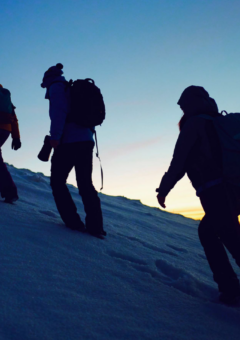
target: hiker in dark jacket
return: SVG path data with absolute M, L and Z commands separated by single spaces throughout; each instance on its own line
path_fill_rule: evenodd
M 11 133 L 12 139 L 12 149 L 17 150 L 21 147 L 20 135 L 19 130 L 18 121 L 15 112 L 15 108 L 11 101 L 11 93 L 0 84 L 0 192 L 2 197 L 5 198 L 5 202 L 12 203 L 18 199 L 17 188 L 8 170 L 6 165 L 3 160 L 2 155 L 1 148 Z
M 219 299 L 225 303 L 235 303 L 240 296 L 240 287 L 238 278 L 229 261 L 225 248 L 229 251 L 240 267 L 240 229 L 238 221 L 238 217 L 237 194 L 232 186 L 223 181 L 222 170 L 221 145 L 212 121 L 200 116 L 202 114 L 209 115 L 214 117 L 219 115 L 216 103 L 202 87 L 194 86 L 190 86 L 184 90 L 178 102 L 184 113 L 179 123 L 180 133 L 175 148 L 172 161 L 168 170 L 163 177 L 159 187 L 156 191 L 158 192 L 157 198 L 160 205 L 165 208 L 165 200 L 169 192 L 182 177 L 187 174 L 193 185 L 204 209 L 205 215 L 199 225 L 199 237 L 211 269 L 213 273 L 213 277 L 218 286 L 220 293 Z
M 52 157 L 51 176 L 50 183 L 57 208 L 63 221 L 68 228 L 80 231 L 86 231 L 96 236 L 100 237 L 106 234 L 103 228 L 103 221 L 100 200 L 92 182 L 92 157 L 94 145 L 93 132 L 88 128 L 82 127 L 72 122 L 67 121 L 67 115 L 69 111 L 70 102 L 69 93 L 66 80 L 63 76 L 62 63 L 51 67 L 45 72 L 41 86 L 46 89 L 46 94 L 45 98 L 50 101 L 49 112 L 51 121 L 50 134 L 51 136 L 50 141 L 51 145 L 54 149 L 54 153 Z M 86 215 L 85 225 L 81 220 L 66 184 L 68 176 L 73 167 L 75 168 L 77 184 L 83 203 Z

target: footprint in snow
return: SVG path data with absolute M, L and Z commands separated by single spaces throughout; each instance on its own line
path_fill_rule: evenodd
M 155 264 L 159 272 L 163 274 L 171 280 L 169 281 L 175 281 L 183 274 L 183 270 L 174 266 L 174 265 L 166 261 L 159 259 L 155 261 Z
M 130 255 L 122 254 L 124 253 L 119 253 L 115 251 L 108 251 L 108 255 L 110 255 L 110 256 L 115 258 L 118 259 L 132 263 L 142 265 L 147 265 L 147 262 L 141 259 L 134 257 Z
M 25 200 L 21 198 L 20 197 L 19 202 L 22 202 L 29 205 L 33 206 L 37 206 L 37 204 L 35 204 L 26 200 Z
M 43 210 L 39 210 L 39 212 L 45 215 L 52 217 L 57 217 L 57 213 L 56 215 L 54 212 L 46 210 L 47 211 Z
M 188 251 L 184 248 L 179 247 L 168 244 L 165 245 L 172 249 L 182 253 L 188 253 Z
M 173 256 L 178 257 L 178 255 L 177 254 L 167 250 L 161 249 L 160 248 L 156 251 L 159 251 L 161 253 Z M 149 248 L 151 249 L 150 246 Z
M 149 274 L 155 279 L 160 278 L 161 280 L 161 277 L 158 272 L 159 271 L 153 270 L 150 268 L 149 267 L 137 264 L 133 264 L 132 267 L 138 271 L 143 273 L 145 274 Z
M 175 253 L 164 249 L 148 243 L 140 240 L 133 237 L 127 237 L 130 239 L 141 244 L 142 245 L 146 248 L 147 248 L 151 250 L 156 251 L 160 253 L 169 255 L 177 257 L 178 255 Z
M 164 249 L 156 246 L 132 236 L 127 236 L 123 234 L 119 233 L 116 233 L 122 237 L 126 238 L 131 241 L 133 241 L 139 244 L 140 244 L 146 248 L 150 249 L 151 250 L 159 252 L 165 254 L 177 257 L 178 255 L 175 253 Z
M 193 297 L 202 299 L 208 301 L 210 297 L 215 293 L 215 289 L 199 279 L 183 268 L 179 268 L 174 266 L 175 265 L 161 259 L 154 261 L 158 271 L 158 276 L 154 276 L 159 278 L 162 283 L 174 288 L 184 293 Z

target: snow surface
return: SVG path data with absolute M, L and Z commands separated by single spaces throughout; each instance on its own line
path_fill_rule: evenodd
M 29 340 L 128 339 L 169 339 L 173 340 L 190 339 L 196 340 L 209 339 L 240 340 L 240 308 L 225 306 L 217 302 L 218 293 L 197 235 L 198 222 L 193 220 L 142 205 L 139 201 L 100 194 L 104 218 L 104 227 L 108 234 L 105 240 L 100 240 L 89 235 L 69 230 L 63 225 L 55 206 L 49 184 L 49 179 L 42 174 L 9 166 L 10 171 L 18 187 L 20 199 L 13 206 L 0 201 L 0 256 L 1 260 L 0 321 L 0 340 Z M 76 188 L 68 185 L 83 219 L 84 213 L 81 199 Z

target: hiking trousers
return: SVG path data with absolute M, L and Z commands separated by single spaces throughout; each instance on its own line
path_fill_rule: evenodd
M 231 265 L 225 249 L 226 248 L 235 260 L 238 266 L 240 267 L 240 228 L 238 220 L 238 213 L 233 188 L 227 187 L 225 183 L 221 183 L 203 191 L 200 196 L 201 203 L 205 212 L 205 215 L 199 225 L 199 229 L 198 229 L 200 241 L 204 249 L 208 262 L 213 273 L 214 280 L 218 285 L 219 291 L 224 293 L 229 291 L 233 292 L 239 290 L 239 280 Z
M 61 144 L 55 149 L 52 157 L 51 174 L 50 183 L 57 208 L 62 219 L 68 228 L 69 227 L 75 229 L 82 223 L 78 214 L 76 206 L 67 187 L 66 182 L 69 174 L 72 169 L 75 168 L 76 178 L 79 194 L 81 195 L 86 215 L 85 221 L 86 229 L 90 232 L 97 233 L 103 231 L 103 221 L 100 200 L 92 182 L 92 159 L 94 143 L 90 141 L 78 142 Z
M 17 192 L 17 188 L 11 176 L 3 159 L 2 154 L 1 148 L 8 138 L 10 134 L 10 132 L 2 129 L 0 129 L 0 191 L 1 195 L 3 198 L 7 198 L 18 197 Z

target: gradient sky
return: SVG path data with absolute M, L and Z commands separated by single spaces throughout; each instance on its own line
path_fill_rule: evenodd
M 155 190 L 169 165 L 178 133 L 177 124 L 181 116 L 181 111 L 176 103 L 185 87 L 192 85 L 203 86 L 217 102 L 220 110 L 224 109 L 230 112 L 240 112 L 239 84 L 240 36 L 240 1 L 204 0 L 199 1 L 187 0 L 124 0 L 50 0 L 5 0 L 0 3 L 1 34 L 0 39 L 0 60 L 1 64 L 0 83 L 11 91 L 19 122 L 22 139 L 22 148 L 16 152 L 10 149 L 10 139 L 2 149 L 5 161 L 18 167 L 50 175 L 50 163 L 43 163 L 36 159 L 44 138 L 49 131 L 48 101 L 44 99 L 45 92 L 40 86 L 44 72 L 50 67 L 61 61 L 64 66 L 64 76 L 68 79 L 93 78 L 102 91 L 106 106 L 106 119 L 102 126 L 97 129 L 100 154 L 104 171 L 104 188 L 103 193 L 137 199 L 150 206 L 157 206 Z M 166 201 L 168 211 L 179 213 L 196 218 L 203 214 L 199 202 L 186 176 L 170 193 Z M 98 162 L 95 158 L 93 178 L 96 189 L 100 189 L 100 171 Z M 69 178 L 69 183 L 76 184 L 73 171 Z

